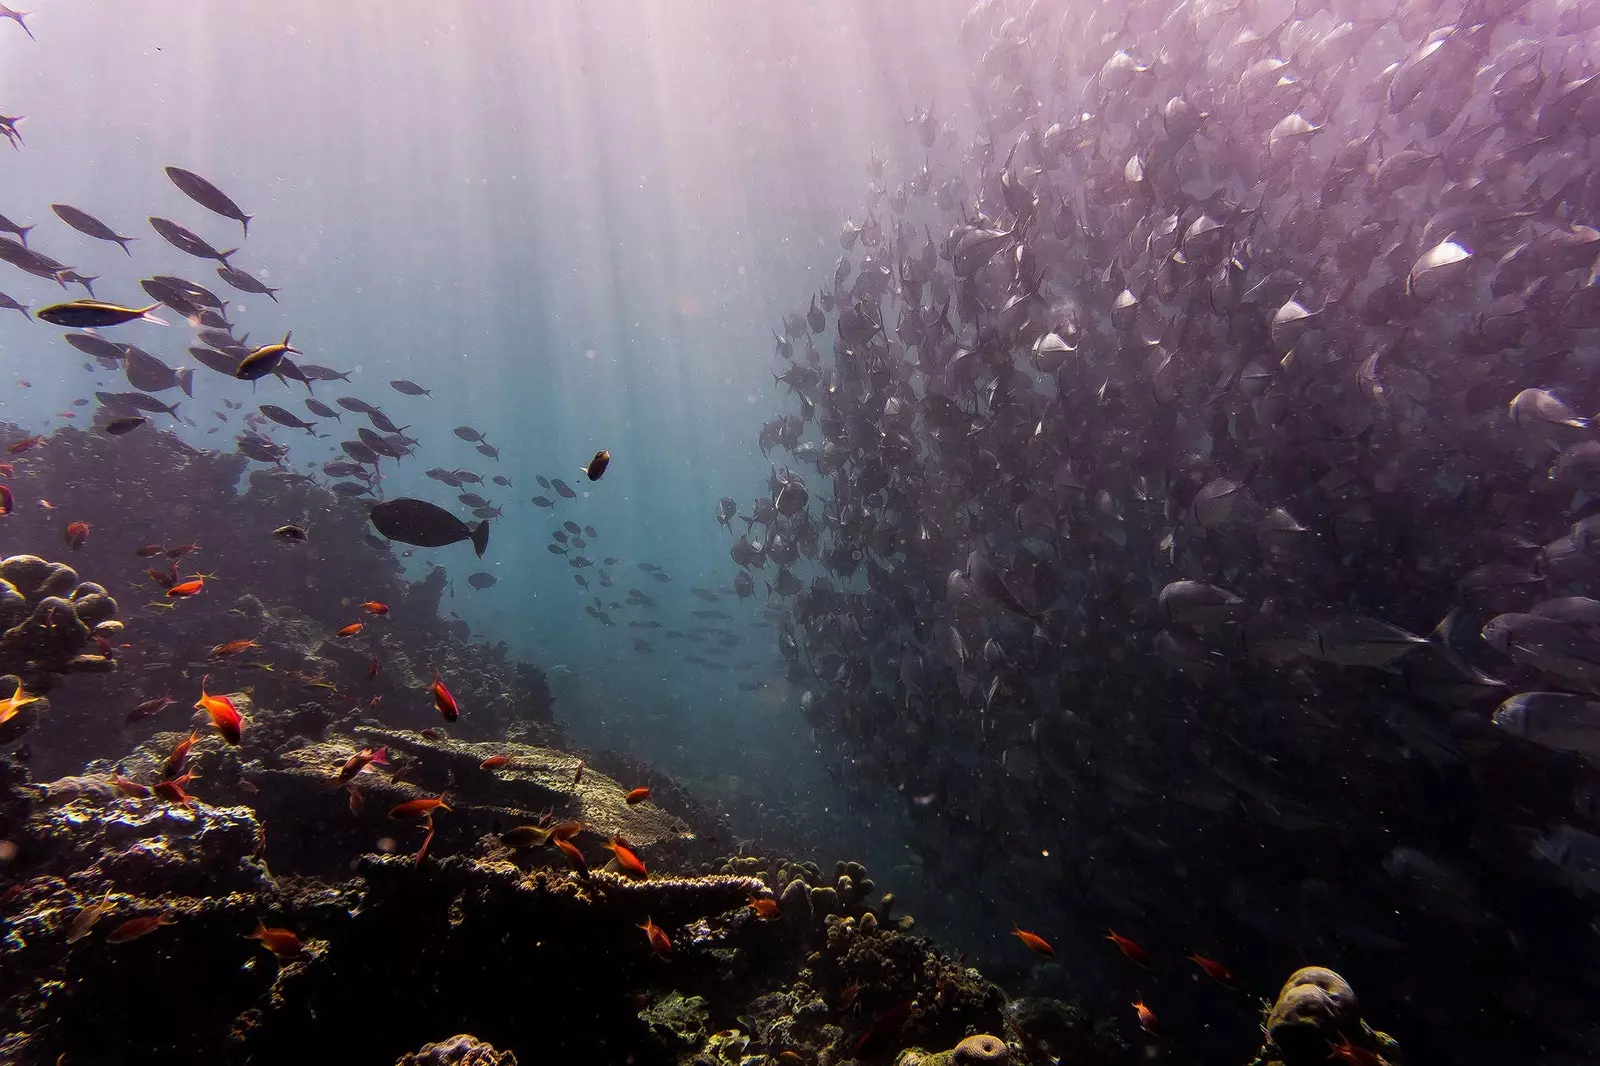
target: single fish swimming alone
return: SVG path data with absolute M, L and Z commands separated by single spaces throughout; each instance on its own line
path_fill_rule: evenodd
M 373 525 L 387 539 L 421 547 L 440 547 L 466 540 L 471 541 L 478 556 L 482 557 L 488 543 L 489 525 L 487 519 L 471 527 L 449 512 L 431 503 L 411 498 L 399 498 L 374 505 L 369 513 Z

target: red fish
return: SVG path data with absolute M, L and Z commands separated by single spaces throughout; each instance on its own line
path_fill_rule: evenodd
M 215 729 L 230 745 L 236 746 L 240 744 L 242 736 L 243 720 L 230 698 L 226 696 L 213 696 L 206 693 L 205 688 L 209 675 L 202 679 L 201 694 L 194 706 L 207 712 Z
M 1042 956 L 1053 957 L 1054 953 L 1053 947 L 1042 937 L 1034 933 L 1019 928 L 1014 925 L 1012 932 L 1028 949 Z
M 587 864 L 580 849 L 568 839 L 552 836 L 551 840 L 569 859 L 579 871 L 587 871 Z
M 352 814 L 359 815 L 364 808 L 365 803 L 363 794 L 358 786 L 352 784 L 347 786 L 349 794 L 349 808 Z
M 1160 1038 L 1162 1034 L 1159 1021 L 1153 1011 L 1140 1000 L 1131 1004 L 1135 1010 L 1141 1027 L 1146 1033 L 1154 1037 Z
M 0 476 L 6 477 L 10 477 L 14 475 L 14 464 L 10 463 L 0 463 Z
M 1152 964 L 1151 958 L 1147 952 L 1135 942 L 1118 934 L 1113 930 L 1108 930 L 1108 935 L 1104 938 L 1116 944 L 1128 960 L 1143 968 L 1151 968 Z
M 335 636 L 341 638 L 356 635 L 364 628 L 364 624 L 357 622 L 344 626 L 336 632 Z
M 0 516 L 10 515 L 14 509 L 14 498 L 10 489 L 4 485 L 0 485 Z
M 194 809 L 194 799 L 186 792 L 185 787 L 195 776 L 191 773 L 186 773 L 179 778 L 162 780 L 152 787 L 155 794 L 166 802 Z
M 1348 1036 L 1341 1036 L 1340 1043 L 1335 1045 L 1330 1044 L 1330 1051 L 1336 1057 L 1355 1066 L 1383 1066 L 1384 1060 L 1374 1051 L 1352 1045 Z
M 379 671 L 380 662 L 378 656 L 372 656 L 370 664 L 366 676 L 369 681 L 375 679 Z
M 573 784 L 575 785 L 581 782 L 585 766 L 584 761 L 580 759 L 576 768 L 573 780 Z
M 432 693 L 435 707 L 447 722 L 455 722 L 459 717 L 459 709 L 455 699 L 442 682 L 437 670 L 432 685 Z
M 435 833 L 435 829 L 430 819 L 428 823 L 428 828 L 423 843 L 414 857 L 416 864 L 420 866 L 427 854 Z
M 368 601 L 360 604 L 359 606 L 371 614 L 378 615 L 385 615 L 389 613 L 389 606 L 380 602 L 372 601 Z
M 762 919 L 773 919 L 779 915 L 779 905 L 777 900 L 763 897 L 751 897 L 748 902 L 749 907 Z
M 134 798 L 149 798 L 152 794 L 151 788 L 137 783 L 119 774 L 114 774 L 111 779 L 112 784 L 125 795 Z
M 480 769 L 497 769 L 511 764 L 514 760 L 513 756 L 501 754 L 487 758 L 480 763 Z
M 291 959 L 299 957 L 303 952 L 303 945 L 295 933 L 287 929 L 270 927 L 265 926 L 264 921 L 258 918 L 257 929 L 246 937 L 250 939 L 256 939 L 268 950 L 280 959 Z
M 238 654 L 248 649 L 261 647 L 255 639 L 240 639 L 226 642 L 214 646 L 211 651 L 211 658 L 220 658 Z
M 164 695 L 146 700 L 136 706 L 126 717 L 126 722 L 131 723 L 154 716 L 173 704 L 175 700 L 168 695 Z
M 559 840 L 571 840 L 583 831 L 584 827 L 582 821 L 572 820 L 555 824 L 551 828 L 552 837 Z
M 179 598 L 192 596 L 202 591 L 204 587 L 204 579 L 198 577 L 187 581 L 173 585 L 166 590 L 167 597 Z
M 446 801 L 446 793 L 441 792 L 437 798 L 421 798 L 401 803 L 392 809 L 389 813 L 389 818 L 399 820 L 426 816 L 430 817 L 436 809 L 451 810 Z
M 173 547 L 166 550 L 167 556 L 175 560 L 200 549 L 197 543 L 189 543 Z
M 356 777 L 370 764 L 376 763 L 382 765 L 387 764 L 387 747 L 381 747 L 377 750 L 365 749 L 350 757 L 338 772 L 338 782 L 342 785 L 347 783 Z
M 671 951 L 671 942 L 664 930 L 647 917 L 646 922 L 638 927 L 646 932 L 650 944 L 653 950 L 663 953 Z
M 629 791 L 625 797 L 625 802 L 630 805 L 636 804 L 648 799 L 651 794 L 651 789 L 647 787 L 640 787 Z
M 1238 988 L 1237 979 L 1224 965 L 1217 961 L 1193 952 L 1185 958 L 1199 966 L 1210 978 L 1229 988 Z
M 88 537 L 90 530 L 89 523 L 81 521 L 75 521 L 68 524 L 63 531 L 63 538 L 66 544 L 73 550 L 81 549 Z
M 188 738 L 177 745 L 169 755 L 163 767 L 162 778 L 174 778 L 181 769 L 190 751 L 197 740 L 197 734 L 192 732 Z
M 15 455 L 20 454 L 45 443 L 45 438 L 41 436 L 26 438 L 10 445 L 7 450 L 9 454 Z
M 436 730 L 429 728 L 425 728 L 419 731 L 419 736 L 431 741 L 437 741 L 441 739 L 441 734 Z
M 127 920 L 116 927 L 107 935 L 106 942 L 112 944 L 120 944 L 140 938 L 163 926 L 175 924 L 176 919 L 167 912 L 153 916 L 140 917 Z
M 164 555 L 166 550 L 164 546 L 159 544 L 149 544 L 136 549 L 135 554 L 141 558 L 150 558 L 159 555 Z
M 641 877 L 647 876 L 647 870 L 645 865 L 636 853 L 623 838 L 614 834 L 603 847 L 612 852 L 618 865 L 626 872 L 631 875 Z

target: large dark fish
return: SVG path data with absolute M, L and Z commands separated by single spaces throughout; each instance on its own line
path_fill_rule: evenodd
M 370 511 L 371 521 L 380 533 L 390 540 L 425 547 L 440 547 L 470 539 L 478 557 L 482 557 L 488 542 L 489 524 L 486 519 L 473 528 L 449 512 L 433 504 L 411 498 L 399 498 L 374 505 Z
M 229 256 L 237 252 L 237 247 L 220 252 L 195 233 L 172 221 L 156 216 L 151 216 L 147 219 L 154 229 L 170 244 L 181 251 L 199 258 L 215 259 L 226 265 Z
M 51 204 L 52 211 L 64 222 L 75 230 L 94 238 L 119 244 L 126 254 L 132 255 L 127 243 L 138 238 L 118 235 L 112 228 L 93 216 L 75 207 L 64 204 Z
M 392 388 L 403 394 L 413 396 L 431 396 L 431 390 L 425 389 L 413 382 L 405 379 L 397 379 L 389 382 Z
M 241 222 L 244 237 L 248 238 L 248 223 L 254 217 L 246 213 L 215 185 L 195 173 L 175 166 L 166 166 L 164 171 L 178 189 L 202 206 L 215 213 Z
M 232 266 L 225 265 L 217 267 L 217 272 L 224 282 L 238 290 L 249 293 L 267 295 L 277 304 L 276 292 L 281 289 L 271 287 L 249 274 Z

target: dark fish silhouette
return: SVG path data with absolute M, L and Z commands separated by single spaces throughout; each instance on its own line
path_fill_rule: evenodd
M 94 238 L 119 244 L 126 254 L 132 255 L 127 243 L 138 238 L 118 235 L 115 230 L 93 216 L 73 206 L 58 203 L 51 205 L 51 209 L 61 220 L 74 229 Z
M 425 547 L 440 547 L 470 539 L 478 557 L 482 556 L 488 545 L 489 525 L 487 519 L 472 528 L 449 512 L 433 504 L 411 498 L 399 498 L 374 505 L 369 512 L 372 523 L 382 535 L 390 540 Z
M 216 259 L 226 266 L 228 257 L 237 252 L 237 248 L 219 251 L 195 233 L 172 221 L 156 216 L 149 216 L 148 221 L 160 236 L 177 249 L 198 258 Z
M 403 394 L 413 396 L 431 396 L 431 390 L 425 389 L 413 382 L 405 379 L 397 379 L 389 382 L 392 388 Z
M 177 188 L 200 205 L 217 214 L 236 220 L 241 223 L 244 236 L 248 238 L 248 223 L 254 217 L 246 213 L 215 185 L 193 172 L 174 166 L 166 166 L 164 171 Z
M 217 273 L 222 280 L 234 288 L 244 292 L 267 295 L 276 303 L 277 299 L 275 293 L 281 289 L 271 287 L 249 274 L 232 266 L 225 265 L 217 267 Z

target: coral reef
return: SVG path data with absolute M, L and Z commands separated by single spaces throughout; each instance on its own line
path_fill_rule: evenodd
M 5 694 L 39 695 L 54 689 L 70 674 L 105 673 L 116 670 L 111 643 L 119 639 L 124 625 L 116 619 L 117 603 L 102 585 L 81 581 L 73 567 L 31 555 L 16 555 L 0 560 L 0 675 L 6 675 Z M 0 742 L 10 741 L 33 726 L 49 704 L 41 700 L 22 705 L 14 715 L 0 719 Z
M 517 1066 L 516 1056 L 511 1052 L 500 1052 L 470 1035 L 461 1034 L 440 1042 L 427 1045 L 417 1052 L 403 1055 L 394 1066 Z
M 1267 1039 L 1250 1066 L 1321 1066 L 1342 1053 L 1352 1061 L 1399 1066 L 1403 1062 L 1397 1042 L 1386 1033 L 1373 1030 L 1362 1018 L 1353 988 L 1343 977 L 1329 969 L 1312 966 L 1297 970 L 1285 983 L 1272 1006 L 1268 1009 L 1263 1027 Z

